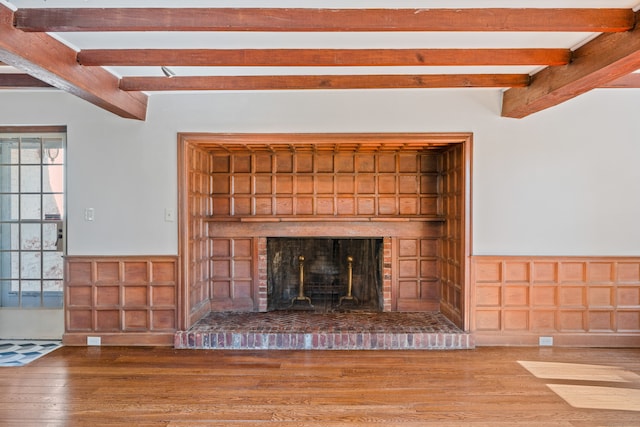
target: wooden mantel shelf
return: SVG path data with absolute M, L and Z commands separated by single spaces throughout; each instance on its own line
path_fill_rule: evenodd
M 446 218 L 433 216 L 411 217 L 401 217 L 397 216 L 391 217 L 378 216 L 374 217 L 357 217 L 335 216 L 291 217 L 255 216 L 249 217 L 209 217 L 204 220 L 208 222 L 234 222 L 257 223 L 297 222 L 387 222 L 444 222 Z

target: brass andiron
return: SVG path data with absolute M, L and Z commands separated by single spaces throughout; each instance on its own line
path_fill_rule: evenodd
M 352 268 L 353 261 L 353 257 L 349 256 L 347 257 L 348 267 L 348 290 L 347 295 L 343 296 L 339 299 L 339 303 L 338 306 L 342 305 L 343 301 L 346 300 L 352 301 L 356 303 L 357 305 L 358 301 L 357 298 L 355 298 L 352 294 L 352 286 L 353 266 Z
M 309 306 L 313 307 L 312 303 L 310 298 L 304 295 L 304 260 L 306 259 L 301 254 L 298 258 L 299 264 L 299 279 L 298 296 L 294 297 L 291 301 L 290 307 L 293 306 L 296 301 L 304 301 L 308 302 Z

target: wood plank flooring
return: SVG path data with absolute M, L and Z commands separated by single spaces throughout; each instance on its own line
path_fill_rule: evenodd
M 265 351 L 178 350 L 163 347 L 63 347 L 23 367 L 0 369 L 0 426 L 90 426 L 113 425 L 150 426 L 345 426 L 636 426 L 640 425 L 640 407 L 633 398 L 640 392 L 640 349 L 493 348 L 483 347 L 474 350 L 446 351 Z M 601 409 L 574 407 L 553 391 L 552 386 L 575 386 L 578 395 L 589 387 L 608 387 L 619 398 L 630 402 L 624 410 Z M 571 365 L 579 375 L 569 375 Z

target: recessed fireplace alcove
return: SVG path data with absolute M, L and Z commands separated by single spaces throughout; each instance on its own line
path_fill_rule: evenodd
M 267 310 L 301 310 L 315 312 L 348 311 L 362 310 L 367 311 L 382 311 L 383 306 L 382 289 L 382 260 L 383 238 L 337 238 L 327 237 L 315 238 L 295 237 L 267 238 Z
M 407 342 L 399 348 L 424 348 L 432 334 L 455 329 L 461 334 L 466 328 L 469 225 L 471 135 L 461 134 L 182 134 L 179 141 L 181 226 L 180 241 L 182 290 L 180 300 L 183 331 L 176 335 L 176 347 L 184 347 L 203 340 L 222 340 L 224 348 L 244 348 L 242 342 L 256 339 L 252 334 L 276 327 L 283 327 L 294 312 L 296 324 L 326 325 L 327 319 L 346 319 L 350 332 L 361 327 L 377 328 L 375 319 L 386 317 L 385 323 L 403 325 L 407 319 L 422 324 L 410 330 L 428 334 L 421 338 L 410 333 L 401 334 Z M 295 330 L 306 338 L 288 336 L 289 347 L 277 340 L 266 348 L 343 348 L 335 342 L 325 347 L 320 342 L 323 330 Z M 243 313 L 242 322 L 248 324 L 246 312 L 252 314 L 260 326 L 250 333 L 238 329 L 237 320 L 230 321 L 234 330 L 223 336 L 203 333 L 208 322 L 215 322 L 218 328 L 233 314 Z M 394 336 L 389 343 L 365 348 L 390 348 L 399 338 Z M 436 325 L 444 319 L 444 330 Z

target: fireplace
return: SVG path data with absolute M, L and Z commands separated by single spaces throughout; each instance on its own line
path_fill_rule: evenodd
M 304 238 L 294 237 L 267 237 L 267 310 L 302 310 L 320 312 L 366 310 L 364 311 L 381 311 L 383 306 L 382 293 L 382 260 L 383 238 L 347 238 L 313 237 Z
M 190 325 L 210 312 L 260 312 L 311 311 L 328 313 L 348 311 L 415 312 L 439 311 L 459 325 L 463 323 L 468 246 L 468 184 L 470 135 L 386 134 L 338 135 L 243 135 L 220 135 L 182 135 L 181 140 L 183 203 L 184 233 L 180 233 L 183 258 L 181 273 L 185 284 L 181 294 L 184 307 L 183 324 Z

